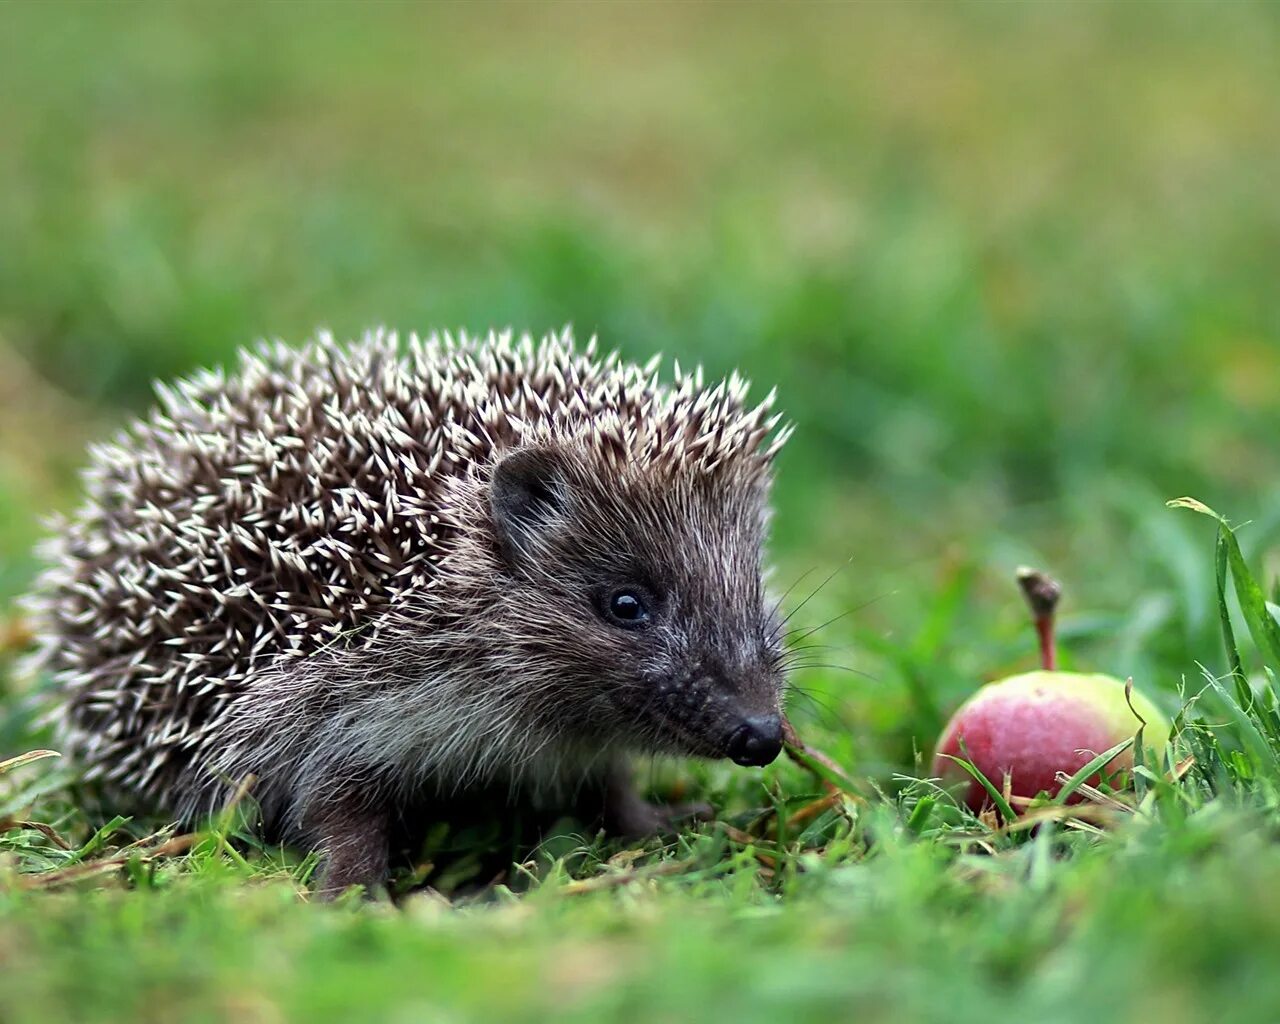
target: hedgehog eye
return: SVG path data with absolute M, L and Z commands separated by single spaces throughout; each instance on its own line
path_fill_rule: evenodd
M 634 589 L 620 589 L 608 595 L 604 608 L 607 619 L 617 626 L 630 629 L 643 628 L 650 620 L 650 613 L 643 597 Z

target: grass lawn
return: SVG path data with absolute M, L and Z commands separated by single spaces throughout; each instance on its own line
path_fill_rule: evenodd
M 778 585 L 824 649 L 794 678 L 793 723 L 843 770 L 838 793 L 790 760 L 757 771 L 724 764 L 654 763 L 646 778 L 655 795 L 711 800 L 720 818 L 669 841 L 621 845 L 564 819 L 533 839 L 463 819 L 439 823 L 397 903 L 308 903 L 309 858 L 253 844 L 231 812 L 194 837 L 174 837 L 163 821 L 126 819 L 71 787 L 68 767 L 46 758 L 0 771 L 0 1020 L 775 1021 L 1274 1021 L 1280 1018 L 1280 644 L 1274 581 L 1280 573 L 1280 188 L 1280 22 L 1267 4 L 781 6 L 11 5 L 0 19 L 0 760 L 50 744 L 36 723 L 43 683 L 11 672 L 24 637 L 14 600 L 30 582 L 42 514 L 73 505 L 84 447 L 148 405 L 151 381 L 222 361 L 253 338 L 390 327 L 575 327 L 638 359 L 659 352 L 773 387 L 798 430 L 780 461 L 772 551 Z M 1020 563 L 1046 568 L 1064 581 L 1064 667 L 1130 676 L 1179 723 L 1173 746 L 1117 799 L 1023 830 L 967 814 L 928 779 L 929 754 L 945 719 L 980 683 L 1035 666 L 1034 638 L 1012 578 Z M 1198 497 L 1242 525 L 1233 533 L 1167 499 Z

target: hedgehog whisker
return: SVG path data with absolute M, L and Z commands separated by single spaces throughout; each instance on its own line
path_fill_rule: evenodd
M 790 644 L 802 641 L 842 619 L 860 612 L 893 594 L 893 591 L 887 591 L 854 607 L 845 610 L 816 626 L 807 629 L 787 632 L 784 641 Z
M 790 594 L 794 591 L 797 586 L 817 570 L 817 566 L 811 566 L 798 576 L 793 581 L 772 603 L 770 609 L 769 619 L 775 618 L 780 610 L 783 603 Z
M 854 557 L 851 555 L 845 562 L 834 570 L 795 607 L 785 616 L 781 620 L 774 629 L 775 638 L 791 619 L 801 610 L 838 575 L 851 565 Z
M 873 682 L 879 683 L 884 682 L 881 678 L 864 670 L 856 669 L 852 667 L 833 663 L 817 662 L 806 662 L 794 665 L 793 670 L 798 672 L 819 669 L 837 671 L 861 677 Z
M 789 692 L 794 692 L 797 697 L 806 701 L 824 724 L 835 729 L 842 729 L 843 725 L 837 712 L 831 704 L 818 698 L 810 691 L 796 689 Z

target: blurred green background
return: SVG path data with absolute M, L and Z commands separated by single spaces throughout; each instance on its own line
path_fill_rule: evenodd
M 1276 274 L 1280 252 L 1280 19 L 1272 5 L 860 5 L 561 5 L 5 5 L 0 24 L 0 596 L 24 588 L 42 513 L 72 504 L 84 444 L 148 405 L 152 381 L 230 359 L 236 347 L 266 335 L 301 340 L 321 325 L 348 335 L 382 323 L 402 330 L 510 325 L 539 332 L 568 322 L 637 358 L 658 351 L 775 386 L 798 431 L 779 468 L 775 549 L 780 586 L 848 564 L 805 610 L 813 624 L 857 606 L 822 634 L 842 668 L 812 681 L 870 772 L 902 764 L 973 684 L 1032 656 L 1009 574 L 1022 561 L 1062 575 L 1078 660 L 1173 691 L 1207 622 L 1205 536 L 1162 508 L 1163 499 L 1190 492 L 1243 519 L 1277 506 L 1280 357 Z
M 302 340 L 316 329 L 575 328 L 639 359 L 656 352 L 775 386 L 798 431 L 780 460 L 774 552 L 779 590 L 800 579 L 790 605 L 832 577 L 796 617 L 825 647 L 797 678 L 796 725 L 858 778 L 891 792 L 977 683 L 1034 664 L 1034 643 L 1011 573 L 1029 562 L 1063 579 L 1065 664 L 1133 676 L 1171 712 L 1183 681 L 1224 669 L 1213 601 L 1212 523 L 1163 504 L 1191 493 L 1240 521 L 1247 557 L 1271 579 L 1280 565 L 1280 8 L 1272 4 L 147 4 L 0 4 L 0 632 L 32 574 L 41 515 L 73 506 L 84 448 L 148 406 L 152 381 L 223 361 L 260 336 Z M 802 850 L 774 876 L 713 830 L 664 895 L 535 896 L 489 914 L 447 914 L 425 899 L 404 914 L 310 915 L 289 889 L 243 885 L 220 848 L 172 866 L 167 901 L 113 889 L 1 901 L 0 960 L 25 950 L 4 1002 L 21 1019 L 279 1019 L 347 1008 L 413 1020 L 443 999 L 463 1019 L 536 1019 L 573 1005 L 577 1019 L 679 1020 L 690 1005 L 723 1007 L 737 1019 L 837 1019 L 856 1004 L 861 1020 L 989 1020 L 1012 1007 L 1034 1020 L 1190 1020 L 1226 999 L 1275 1019 L 1274 825 L 1241 827 L 1223 798 L 1151 835 L 1138 828 L 1048 865 L 1049 845 L 1005 837 L 997 857 L 956 856 L 969 825 L 914 844 L 895 811 L 876 805 L 843 849 Z M 727 808 L 760 806 L 764 781 L 797 799 L 812 783 L 789 764 L 760 775 L 689 764 L 676 768 Z M 16 711 L 21 682 L 0 673 L 0 758 L 37 741 Z M 45 818 L 83 838 L 92 826 L 55 802 Z

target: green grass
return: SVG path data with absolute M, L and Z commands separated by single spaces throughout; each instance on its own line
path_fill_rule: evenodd
M 415 875 L 441 894 L 319 908 L 300 895 L 311 861 L 245 842 L 234 816 L 153 856 L 169 835 L 81 798 L 52 758 L 0 776 L 0 1020 L 869 1020 L 1274 1020 L 1280 1001 L 1280 731 L 1275 704 L 1280 638 L 1267 597 L 1280 568 L 1280 325 L 1273 292 L 1280 247 L 1279 20 L 1266 4 L 764 7 L 76 6 L 0 6 L 0 627 L 31 576 L 40 515 L 73 505 L 83 446 L 147 405 L 151 380 L 223 360 L 252 338 L 392 327 L 575 326 L 638 358 L 657 351 L 774 386 L 799 430 L 781 459 L 773 553 L 782 587 L 809 571 L 791 603 L 840 568 L 798 615 L 830 649 L 798 677 L 793 717 L 806 740 L 835 759 L 852 793 L 788 827 L 825 789 L 793 761 L 759 771 L 681 762 L 654 766 L 653 791 L 710 798 L 722 820 L 635 853 L 561 821 L 536 845 L 467 821 L 440 826 Z M 967 817 L 921 777 L 943 720 L 980 682 L 1032 666 L 1035 646 L 1012 576 L 1026 562 L 1064 580 L 1063 666 L 1129 676 L 1183 724 L 1171 756 L 1197 758 L 1177 783 L 1153 764 L 1100 831 L 1066 819 L 1015 832 Z M 0 759 L 48 744 L 11 655 L 0 666 Z M 1189 493 L 1247 525 L 1214 541 L 1214 522 L 1164 502 Z

